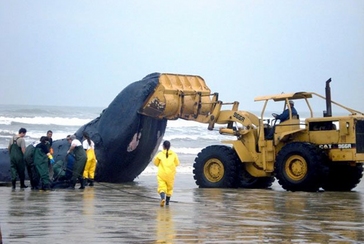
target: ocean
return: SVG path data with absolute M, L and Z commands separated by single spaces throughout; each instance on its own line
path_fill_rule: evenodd
M 27 145 L 39 140 L 41 136 L 44 136 L 48 130 L 53 130 L 53 140 L 65 139 L 67 135 L 75 133 L 80 127 L 98 117 L 105 108 L 95 107 L 79 107 L 57 106 L 10 105 L 0 105 L 0 148 L 6 148 L 12 136 L 22 127 L 27 129 L 27 133 L 25 139 Z M 192 173 L 193 167 L 194 159 L 201 150 L 207 146 L 221 144 L 221 140 L 232 138 L 219 134 L 218 127 L 211 131 L 207 129 L 209 125 L 180 119 L 168 121 L 164 140 L 169 140 L 171 143 L 171 148 L 178 154 L 181 165 L 177 169 L 179 173 Z M 144 170 L 143 174 L 153 174 L 158 170 L 152 163 Z

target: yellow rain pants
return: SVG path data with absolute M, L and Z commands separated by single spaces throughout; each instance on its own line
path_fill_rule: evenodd
M 96 164 L 97 162 L 95 153 L 94 149 L 91 149 L 91 148 L 86 151 L 87 159 L 85 166 L 84 172 L 83 173 L 83 177 L 87 179 L 92 179 L 93 181 L 95 174 Z

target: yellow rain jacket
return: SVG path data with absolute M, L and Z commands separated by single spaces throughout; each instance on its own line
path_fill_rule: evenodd
M 154 160 L 154 164 L 158 167 L 158 172 L 157 176 L 158 184 L 158 193 L 164 192 L 167 196 L 171 196 L 173 192 L 173 188 L 175 177 L 176 172 L 176 168 L 179 164 L 179 160 L 177 154 L 171 150 L 168 150 L 168 159 L 166 156 L 167 150 L 164 149 L 164 150 L 158 153 Z

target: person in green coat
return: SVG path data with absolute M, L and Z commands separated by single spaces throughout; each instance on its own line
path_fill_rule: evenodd
M 38 143 L 35 142 L 27 146 L 24 155 L 24 159 L 30 182 L 32 191 L 33 190 L 37 190 L 39 185 L 40 180 L 38 172 L 34 163 L 34 154 L 35 148 Z
M 76 139 L 76 135 L 68 135 L 67 137 L 67 141 L 71 144 L 70 148 L 67 152 L 67 154 L 73 153 L 75 157 L 75 161 L 73 166 L 71 182 L 69 188 L 74 190 L 77 180 L 78 179 L 81 185 L 79 189 L 84 189 L 85 187 L 85 182 L 83 177 L 83 173 L 87 159 L 87 156 L 85 151 L 80 140 Z
M 16 182 L 17 176 L 19 176 L 20 182 L 20 187 L 23 189 L 28 187 L 24 184 L 25 178 L 25 168 L 24 155 L 26 147 L 24 138 L 26 134 L 27 130 L 24 128 L 20 128 L 18 132 L 18 135 L 13 136 L 9 143 L 8 149 L 9 151 L 11 166 L 11 171 L 12 189 L 14 190 L 16 187 Z
M 48 140 L 47 136 L 42 136 L 40 139 L 40 143 L 35 147 L 34 154 L 34 163 L 36 167 L 38 174 L 39 174 L 42 186 L 42 190 L 50 190 L 51 188 L 51 184 L 49 176 L 48 159 L 53 165 L 54 161 L 54 160 L 52 156 L 49 151 Z

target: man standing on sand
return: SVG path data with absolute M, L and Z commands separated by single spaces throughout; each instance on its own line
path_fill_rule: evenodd
M 48 141 L 50 145 L 51 148 L 52 146 L 53 141 L 52 138 L 53 132 L 50 130 L 48 130 L 47 133 Z M 52 152 L 53 154 L 53 149 Z
M 95 144 L 91 139 L 88 133 L 84 131 L 83 134 L 84 141 L 82 142 L 84 150 L 86 151 L 87 159 L 87 160 L 83 174 L 84 180 L 85 178 L 85 183 L 83 184 L 87 185 L 87 182 L 89 182 L 89 186 L 94 186 L 94 180 L 96 165 L 97 161 L 95 153 Z
M 33 142 L 33 143 L 27 146 L 24 155 L 24 159 L 28 174 L 31 186 L 31 189 L 34 190 L 38 189 L 39 184 L 40 180 L 39 175 L 34 162 L 34 157 L 35 147 L 36 147 L 38 143 L 37 142 Z
M 69 187 L 70 189 L 74 189 L 78 178 L 81 184 L 81 185 L 79 189 L 83 189 L 85 188 L 84 184 L 83 173 L 87 159 L 87 156 L 81 142 L 77 139 L 75 135 L 68 135 L 67 137 L 67 141 L 71 144 L 70 148 L 67 152 L 67 154 L 73 153 L 75 157 L 75 161 L 73 166 L 71 182 Z
M 27 187 L 24 182 L 25 180 L 25 168 L 24 155 L 26 148 L 26 146 L 24 138 L 26 134 L 27 130 L 24 128 L 20 128 L 18 132 L 18 135 L 13 136 L 9 143 L 9 144 L 8 148 L 10 157 L 11 165 L 11 171 L 12 189 L 16 189 L 16 181 L 18 174 L 19 176 L 20 182 L 20 186 L 22 189 Z
M 53 150 L 52 145 L 53 141 L 52 138 L 53 132 L 50 130 L 47 131 L 48 145 L 47 143 L 48 149 L 50 154 L 53 155 Z M 49 177 L 51 181 L 53 178 L 53 167 L 51 163 L 50 162 L 49 160 L 48 164 L 49 172 Z
M 38 174 L 39 174 L 42 185 L 42 190 L 46 191 L 51 189 L 51 183 L 49 177 L 48 165 L 49 161 L 53 164 L 54 162 L 53 156 L 50 154 L 48 146 L 48 137 L 44 136 L 43 135 L 40 139 L 40 143 L 36 146 L 34 153 L 34 163 L 36 167 Z

